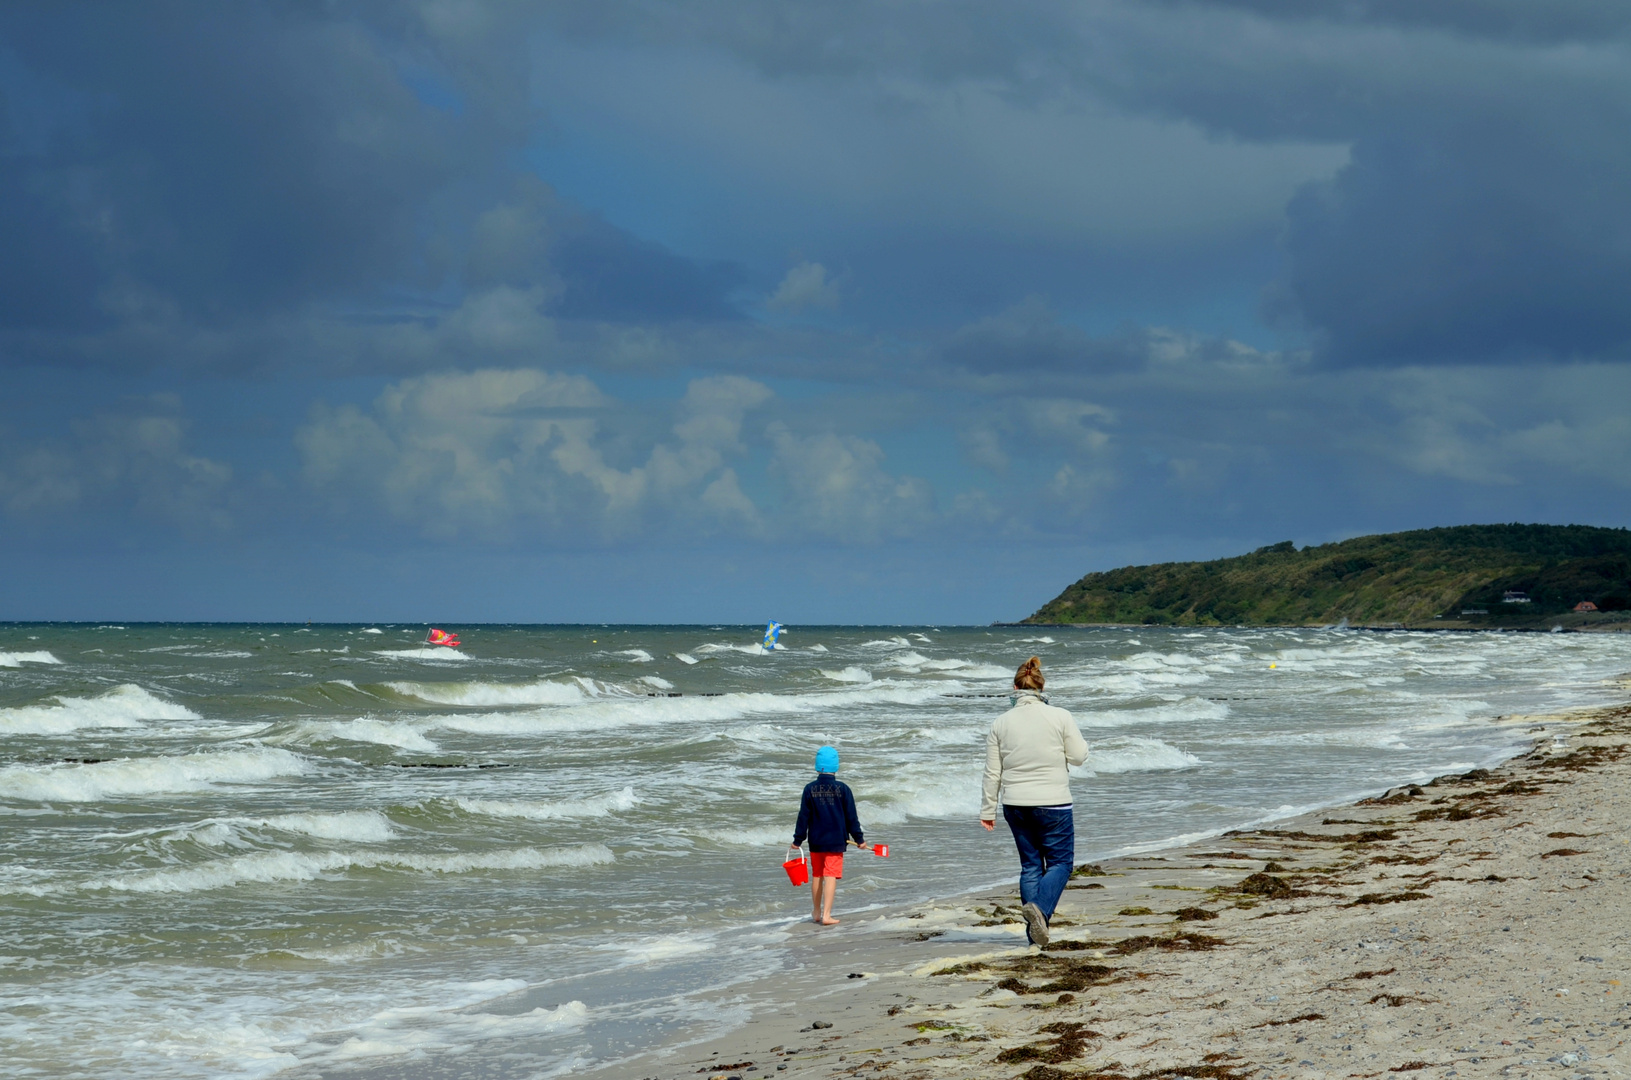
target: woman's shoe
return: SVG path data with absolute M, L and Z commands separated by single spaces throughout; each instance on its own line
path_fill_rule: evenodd
M 1040 909 L 1033 901 L 1021 905 L 1020 911 L 1026 926 L 1028 939 L 1033 944 L 1044 947 L 1048 944 L 1049 938 L 1048 923 Z

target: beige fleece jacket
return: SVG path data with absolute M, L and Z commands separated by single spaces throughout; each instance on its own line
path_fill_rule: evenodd
M 1015 706 L 996 719 L 987 737 L 987 753 L 980 820 L 994 820 L 1000 796 L 1001 804 L 1016 806 L 1064 806 L 1072 802 L 1067 765 L 1082 765 L 1090 753 L 1069 711 L 1045 703 L 1039 694 L 1031 691 L 1015 691 Z

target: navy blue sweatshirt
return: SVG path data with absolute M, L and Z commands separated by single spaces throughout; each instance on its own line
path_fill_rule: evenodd
M 811 852 L 842 853 L 846 850 L 846 833 L 859 844 L 865 841 L 858 820 L 854 798 L 850 788 L 831 773 L 822 773 L 804 789 L 793 841 L 795 847 L 809 837 Z

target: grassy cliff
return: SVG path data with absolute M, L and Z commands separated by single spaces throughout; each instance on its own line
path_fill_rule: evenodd
M 1298 550 L 1289 540 L 1236 558 L 1130 567 L 1086 575 L 1025 621 L 1031 624 L 1245 625 L 1250 626 L 1335 624 L 1344 619 L 1355 626 L 1513 627 L 1631 623 L 1631 529 L 1512 524 L 1447 527 L 1365 537 Z M 1582 600 L 1593 601 L 1602 614 L 1579 616 L 1571 610 Z M 1526 594 L 1531 603 L 1502 603 L 1509 590 Z

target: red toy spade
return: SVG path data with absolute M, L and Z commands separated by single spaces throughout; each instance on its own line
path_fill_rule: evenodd
M 887 858 L 889 855 L 889 848 L 887 844 L 856 844 L 856 846 L 864 850 L 868 850 L 877 856 Z

